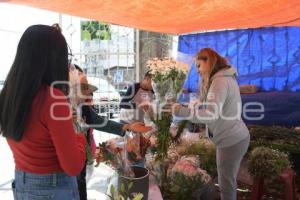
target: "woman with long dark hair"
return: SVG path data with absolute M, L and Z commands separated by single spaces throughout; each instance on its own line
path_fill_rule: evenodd
M 200 100 L 202 103 L 202 109 L 198 109 L 199 105 L 192 109 L 181 106 L 177 104 L 174 107 L 175 113 L 180 116 L 185 117 L 195 123 L 202 123 L 206 124 L 207 136 L 215 143 L 217 152 L 216 157 L 217 161 L 218 181 L 220 187 L 221 197 L 222 200 L 237 200 L 236 192 L 237 184 L 236 180 L 241 161 L 248 148 L 250 139 L 249 131 L 241 118 L 241 98 L 237 80 L 237 74 L 235 69 L 229 65 L 226 59 L 210 48 L 204 48 L 199 51 L 196 56 L 196 62 L 199 73 L 202 79 L 201 88 Z
M 29 199 L 52 199 L 56 200 L 67 199 L 79 199 L 76 178 L 85 164 L 85 138 L 83 134 L 75 134 L 73 126 L 72 113 L 67 99 L 68 89 L 68 49 L 65 39 L 57 27 L 42 25 L 33 25 L 28 28 L 22 36 L 19 42 L 15 59 L 7 77 L 0 95 L 0 122 L 1 134 L 5 137 L 13 153 L 16 166 L 15 173 L 14 190 L 14 198 L 18 200 Z

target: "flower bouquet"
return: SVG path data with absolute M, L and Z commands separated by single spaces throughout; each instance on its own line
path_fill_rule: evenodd
M 166 194 L 165 195 L 166 199 L 178 200 L 185 199 L 193 199 L 193 193 L 198 190 L 202 188 L 211 181 L 211 177 L 207 173 L 206 171 L 199 168 L 198 159 L 194 157 L 183 157 L 175 163 L 175 164 L 168 172 L 168 178 Z
M 97 166 L 100 162 L 104 162 L 116 170 L 118 174 L 118 188 L 119 194 L 115 194 L 116 192 L 114 188 L 111 188 L 110 197 L 116 196 L 120 195 L 126 199 L 130 198 L 137 199 L 141 197 L 142 194 L 142 200 L 147 200 L 148 196 L 149 184 L 149 172 L 146 168 L 134 166 L 133 164 L 138 161 L 144 158 L 147 150 L 151 142 L 146 138 L 142 136 L 138 135 L 133 135 L 133 137 L 126 137 L 125 142 L 123 138 L 115 138 L 103 143 L 99 144 L 99 151 L 96 157 Z
M 180 92 L 188 70 L 188 65 L 177 61 L 175 59 L 168 57 L 160 59 L 156 58 L 151 59 L 147 62 L 147 66 L 149 69 L 152 76 L 152 84 L 155 95 L 155 100 L 152 105 L 152 111 L 151 108 L 148 114 L 155 127 L 156 133 L 155 132 L 156 141 L 156 145 L 154 153 L 155 161 L 155 176 L 159 184 L 162 193 L 164 193 L 164 185 L 167 180 L 167 173 L 170 163 L 168 159 L 168 152 L 169 148 L 172 143 L 172 137 L 170 133 L 170 128 L 173 117 L 170 109 L 166 109 L 166 105 L 172 103 L 176 101 L 177 97 Z
M 147 66 L 149 69 L 152 76 L 153 90 L 154 90 L 156 99 L 160 102 L 164 102 L 166 98 L 173 98 L 176 100 L 178 93 L 181 91 L 184 80 L 188 71 L 188 65 L 184 63 L 182 63 L 170 57 L 166 57 L 162 59 L 154 58 L 147 61 Z
M 150 140 L 143 136 L 142 135 L 132 134 L 131 137 L 127 137 L 126 142 L 123 141 L 123 138 L 114 138 L 105 142 L 99 144 L 99 150 L 96 159 L 97 166 L 102 162 L 107 164 L 113 168 L 121 175 L 133 177 L 134 176 L 132 172 L 128 167 L 139 161 L 145 157 L 147 150 L 150 145 Z
M 198 156 L 184 156 L 180 158 L 176 145 L 168 151 L 168 156 L 167 161 L 168 165 L 165 165 L 167 174 L 166 178 L 162 184 L 161 188 L 164 199 L 168 200 L 195 199 L 191 196 L 197 195 L 200 196 L 204 194 L 207 188 L 211 182 L 211 176 L 207 172 L 207 171 L 200 168 L 200 161 Z M 160 175 L 161 171 L 160 164 L 161 161 L 155 161 L 155 158 L 151 158 L 150 155 L 147 155 L 147 166 L 151 172 L 155 177 L 161 177 Z
M 147 65 L 149 69 L 152 76 L 153 89 L 155 94 L 155 102 L 153 108 L 153 112 L 149 114 L 152 121 L 155 124 L 157 132 L 157 158 L 163 160 L 167 155 L 168 148 L 171 143 L 170 127 L 173 119 L 170 111 L 163 108 L 166 103 L 175 102 L 180 91 L 181 91 L 184 80 L 188 71 L 188 65 L 177 61 L 175 59 L 168 57 L 162 59 L 154 58 L 147 61 Z

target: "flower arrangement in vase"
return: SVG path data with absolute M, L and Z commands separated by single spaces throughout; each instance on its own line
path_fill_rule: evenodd
M 149 170 L 143 167 L 134 166 L 134 163 L 139 161 L 144 158 L 147 150 L 150 145 L 150 141 L 146 138 L 140 135 L 134 134 L 126 134 L 125 140 L 122 138 L 115 138 L 99 144 L 99 150 L 96 157 L 97 166 L 102 162 L 107 164 L 116 170 L 118 174 L 118 186 L 116 191 L 115 186 L 111 186 L 110 193 L 109 197 L 114 200 L 131 199 L 137 200 L 140 199 L 147 200 L 148 196 L 149 184 Z

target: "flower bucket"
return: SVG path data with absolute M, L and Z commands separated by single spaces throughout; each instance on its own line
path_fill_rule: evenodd
M 121 185 L 124 184 L 126 189 L 128 189 L 128 194 L 138 193 L 142 193 L 143 195 L 143 200 L 147 200 L 148 199 L 149 185 L 149 170 L 145 168 L 137 166 L 132 166 L 133 171 L 135 175 L 135 177 L 134 178 L 130 177 L 127 177 L 119 175 L 118 178 L 118 188 L 119 192 L 121 189 Z M 129 190 L 128 187 L 130 183 L 132 183 L 132 186 Z

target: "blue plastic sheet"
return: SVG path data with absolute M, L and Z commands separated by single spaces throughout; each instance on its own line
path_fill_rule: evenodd
M 189 57 L 194 56 L 201 48 L 208 47 L 212 48 L 228 59 L 232 66 L 237 68 L 239 75 L 238 80 L 240 84 L 253 84 L 257 85 L 260 91 L 300 91 L 300 27 L 270 27 L 264 28 L 238 30 L 230 30 L 215 32 L 210 32 L 186 35 L 179 36 L 179 42 L 178 51 L 181 55 L 185 55 Z M 198 75 L 192 67 L 190 73 L 186 81 L 184 86 L 189 87 L 186 89 L 194 90 L 194 86 L 199 84 L 194 81 L 199 81 Z

